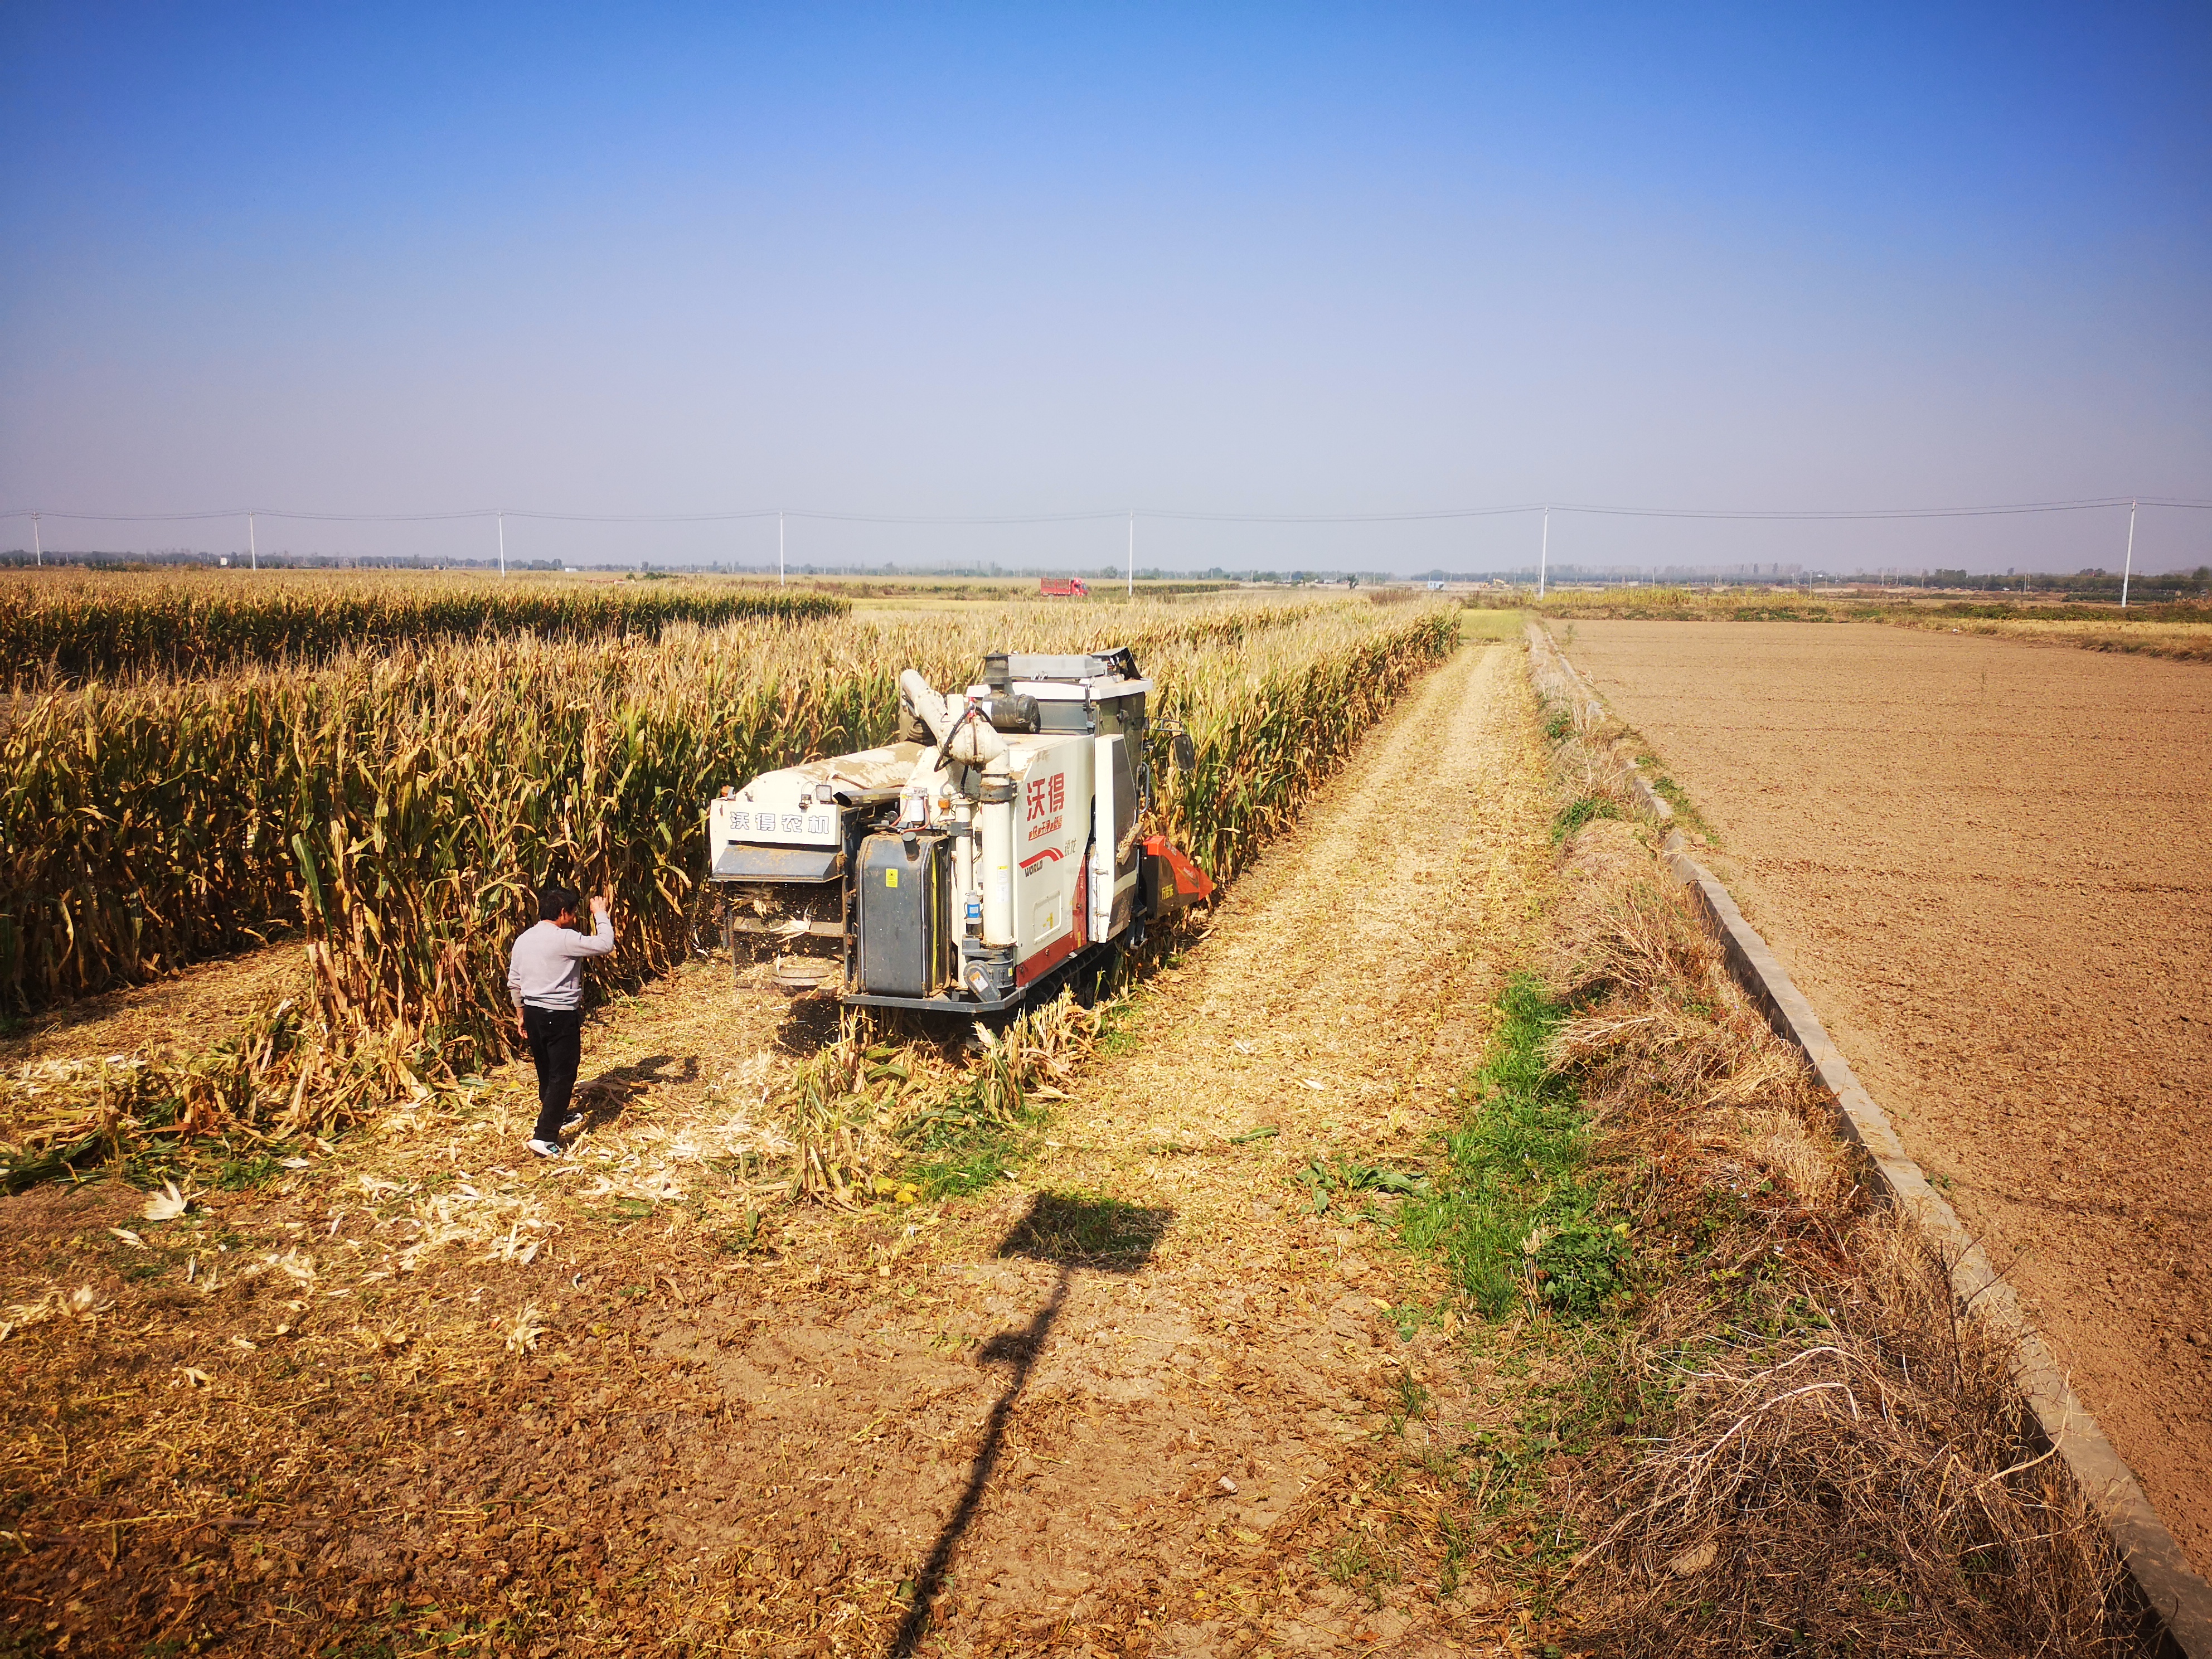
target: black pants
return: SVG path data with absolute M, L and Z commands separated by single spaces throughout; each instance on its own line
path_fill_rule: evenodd
M 555 1010 L 525 1005 L 525 1029 L 538 1076 L 541 1107 L 533 1139 L 556 1142 L 567 1116 L 580 1062 L 580 1034 L 583 1017 L 581 1010 Z

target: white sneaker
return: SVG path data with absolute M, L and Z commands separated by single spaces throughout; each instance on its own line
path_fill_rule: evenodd
M 563 1156 L 563 1148 L 556 1142 L 532 1139 L 526 1143 L 527 1150 L 539 1157 L 548 1158 L 556 1158 Z
M 569 1116 L 562 1125 L 561 1132 L 565 1134 L 573 1134 L 583 1127 L 585 1120 L 581 1115 Z

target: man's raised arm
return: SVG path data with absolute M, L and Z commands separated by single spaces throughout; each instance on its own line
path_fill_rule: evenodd
M 594 895 L 589 902 L 594 921 L 593 932 L 588 938 L 573 935 L 574 942 L 569 948 L 576 957 L 593 957 L 607 954 L 614 949 L 617 941 L 611 919 L 611 903 L 606 896 Z

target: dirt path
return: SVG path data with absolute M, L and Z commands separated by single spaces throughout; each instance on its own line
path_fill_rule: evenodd
M 1316 1155 L 1417 1151 L 1486 1040 L 1484 1010 L 1528 918 L 1543 860 L 1541 769 L 1516 653 L 1467 650 L 1412 697 L 1221 910 L 1208 941 L 1153 986 L 1124 1052 L 1089 1066 L 1044 1158 L 993 1205 L 947 1223 L 945 1237 L 876 1244 L 876 1275 L 775 1289 L 774 1317 L 755 1329 L 669 1328 L 656 1340 L 665 1352 L 696 1362 L 743 1422 L 742 1431 L 685 1455 L 682 1487 L 714 1494 L 672 1534 L 727 1576 L 724 1617 L 765 1637 L 828 1616 L 836 1651 L 1154 1651 L 1330 1650 L 1383 1640 L 1404 1652 L 1496 1622 L 1505 1608 L 1478 1582 L 1440 1605 L 1435 1583 L 1377 1583 L 1343 1523 L 1371 1469 L 1369 1443 L 1408 1377 L 1432 1393 L 1431 1421 L 1463 1435 L 1483 1411 L 1433 1332 L 1405 1340 L 1389 1311 L 1407 1296 L 1371 1231 L 1313 1215 L 1291 1177 Z
M 1411 1307 L 1427 1290 L 1342 1203 L 1319 1216 L 1294 1176 L 1315 1157 L 1417 1155 L 1486 1041 L 1486 1012 L 1548 877 L 1541 744 L 1516 648 L 1468 647 L 1414 691 L 1218 912 L 1210 937 L 1152 983 L 1132 1024 L 1085 1070 L 1041 1157 L 989 1198 L 758 1224 L 746 1182 L 775 1136 L 748 1112 L 780 1044 L 804 1043 L 780 1000 L 728 994 L 725 969 L 696 969 L 611 1008 L 586 1040 L 593 1127 L 567 1167 L 515 1166 L 528 1077 L 497 1078 L 471 1122 L 407 1121 L 275 1183 L 208 1195 L 185 1221 L 149 1226 L 125 1188 L 41 1189 L 4 1211 L 0 1285 L 11 1319 L 51 1289 L 64 1298 L 0 1348 L 14 1395 L 0 1588 L 11 1619 L 89 1653 L 196 1640 L 276 1652 L 362 1644 L 490 1651 L 984 1652 L 1453 1651 L 1501 1633 L 1516 1610 L 1472 1571 L 1451 1594 L 1384 1547 L 1432 1498 L 1407 1448 L 1465 1437 L 1512 1410 Z
M 2212 1568 L 2212 681 L 2202 665 L 1870 627 L 1579 622 L 1569 653 L 1719 829 L 1722 872 L 1920 1159 L 2022 1286 L 2090 1404 L 2200 1568 Z
M 959 1585 L 934 1620 L 949 1651 L 970 1652 L 1085 1631 L 1113 1648 L 1149 1633 L 1161 1652 L 1334 1650 L 1379 1640 L 1413 1653 L 1496 1611 L 1479 1583 L 1440 1606 L 1434 1584 L 1363 1585 L 1349 1572 L 1340 1504 L 1359 1504 L 1360 1449 L 1408 1374 L 1438 1396 L 1435 1419 L 1462 1434 L 1482 1412 L 1433 1334 L 1404 1341 L 1388 1313 L 1406 1294 L 1370 1233 L 1309 1214 L 1292 1178 L 1313 1157 L 1418 1152 L 1486 1041 L 1485 1009 L 1530 916 L 1544 847 L 1540 762 L 1516 653 L 1463 652 L 1364 749 L 1356 766 L 1244 884 L 1189 966 L 1159 988 L 1129 1055 L 1097 1067 L 1062 1116 L 1069 1144 L 1030 1175 L 1048 1192 L 1109 1199 L 1155 1218 L 1162 1235 L 1141 1272 L 1116 1276 L 1024 1257 L 976 1269 L 1036 1334 L 1033 1369 L 1010 1380 L 1006 1440 L 1027 1447 L 968 1521 L 950 1557 Z M 1278 1135 L 1235 1145 L 1261 1126 Z

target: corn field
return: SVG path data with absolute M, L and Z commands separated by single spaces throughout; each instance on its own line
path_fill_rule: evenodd
M 507 581 L 426 575 L 418 580 L 295 578 L 229 572 L 182 578 L 127 574 L 0 584 L 0 661 L 17 688 L 48 678 L 75 685 L 101 677 L 204 674 L 254 662 L 318 662 L 345 651 L 385 650 L 409 643 L 517 631 L 593 637 L 657 632 L 672 622 L 714 624 L 750 618 L 811 620 L 841 616 L 850 608 L 842 598 L 701 582 L 586 583 L 522 576 Z
M 613 970 L 635 980 L 680 960 L 704 853 L 703 805 L 718 788 L 773 767 L 886 740 L 895 717 L 897 671 L 915 665 L 937 685 L 969 683 L 985 648 L 1066 650 L 1127 642 L 1161 690 L 1156 708 L 1193 732 L 1198 760 L 1188 774 L 1164 773 L 1164 816 L 1218 877 L 1242 868 L 1411 677 L 1446 653 L 1458 635 L 1455 611 L 1343 602 L 1293 607 L 1138 605 L 1105 615 L 1029 604 L 888 624 L 848 621 L 667 625 L 658 636 L 586 641 L 520 635 L 349 655 L 317 669 L 258 666 L 201 680 L 55 690 L 19 699 L 1 739 L 0 991 L 16 1009 L 46 1006 L 250 944 L 273 928 L 304 929 L 317 991 L 289 1094 L 248 1115 L 299 1122 L 304 1101 L 356 1099 L 465 1069 L 501 1049 L 507 946 L 534 916 L 534 890 L 545 878 L 613 895 L 623 935 Z
M 1188 773 L 1161 772 L 1163 814 L 1176 839 L 1216 880 L 1232 880 L 1269 839 L 1290 824 L 1308 793 L 1336 769 L 1358 738 L 1382 715 L 1411 679 L 1441 660 L 1460 639 L 1456 611 L 1425 605 L 1391 620 L 1357 606 L 1341 606 L 1316 615 L 1297 626 L 1257 634 L 1229 659 L 1187 643 L 1139 659 L 1158 686 L 1155 714 L 1182 724 L 1194 739 L 1195 763 Z

